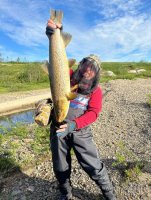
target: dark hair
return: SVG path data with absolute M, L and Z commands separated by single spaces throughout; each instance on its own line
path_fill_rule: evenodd
M 96 61 L 96 60 L 89 56 L 90 57 L 83 58 L 79 64 L 77 69 L 73 72 L 71 79 L 71 86 L 72 86 L 79 83 L 80 82 L 82 78 L 81 69 L 82 66 L 85 62 L 90 61 L 92 64 L 92 68 L 94 68 L 96 72 L 96 74 L 94 78 L 93 77 L 93 82 L 91 88 L 88 90 L 83 90 L 85 91 L 78 90 L 81 92 L 79 93 L 87 94 L 91 93 L 98 85 L 100 80 L 100 63 Z

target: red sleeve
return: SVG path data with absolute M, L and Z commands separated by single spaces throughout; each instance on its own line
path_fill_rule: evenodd
M 74 71 L 70 68 L 69 74 L 70 72 L 70 78 L 72 76 L 73 72 Z
M 84 127 L 89 125 L 95 121 L 99 115 L 100 111 L 101 113 L 102 105 L 102 91 L 100 87 L 98 87 L 91 95 L 88 106 L 88 108 L 85 113 L 81 116 L 75 119 L 76 125 L 77 125 L 77 129 L 79 129 L 84 128 Z

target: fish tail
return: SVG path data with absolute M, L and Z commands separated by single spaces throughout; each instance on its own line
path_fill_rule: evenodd
M 56 10 L 51 10 L 51 17 L 50 18 L 56 23 L 62 24 L 63 14 L 63 12 L 59 10 L 58 11 Z
M 50 15 L 50 19 L 54 21 L 56 17 L 56 16 L 55 12 L 56 14 L 55 10 L 51 10 L 50 13 L 51 17 Z
M 61 11 L 56 11 L 56 18 L 57 22 L 61 24 L 62 22 L 63 16 L 63 12 Z

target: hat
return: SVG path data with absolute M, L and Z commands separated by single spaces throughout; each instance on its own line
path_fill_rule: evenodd
M 101 60 L 100 59 L 97 55 L 91 54 L 89 56 L 85 57 L 82 61 L 85 59 L 91 61 L 92 61 L 99 67 L 97 68 L 101 68 Z

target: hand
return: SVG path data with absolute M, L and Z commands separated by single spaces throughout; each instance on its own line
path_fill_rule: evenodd
M 47 23 L 47 27 L 54 28 L 52 29 L 57 29 L 57 28 L 61 29 L 62 25 L 63 24 L 57 23 L 56 24 L 53 20 L 49 19 Z
M 62 30 L 62 24 L 56 23 L 52 20 L 50 20 L 52 19 L 48 20 L 46 30 L 46 35 L 50 36 L 56 31 L 54 30 L 58 28 Z
M 58 130 L 56 131 L 57 135 L 57 137 L 59 137 L 63 138 L 69 134 L 67 133 L 69 133 L 76 129 L 76 122 L 72 121 L 68 121 L 68 123 L 61 125 L 60 126 Z

